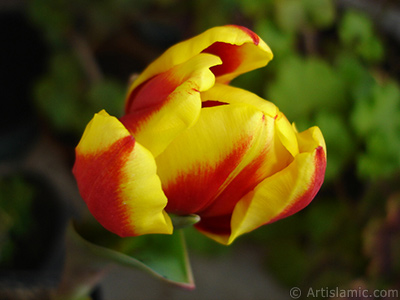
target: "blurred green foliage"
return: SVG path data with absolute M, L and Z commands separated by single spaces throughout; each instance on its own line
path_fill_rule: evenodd
M 251 72 L 234 80 L 232 84 L 248 89 L 275 103 L 300 130 L 316 125 L 320 127 L 326 140 L 328 152 L 328 163 L 325 182 L 322 189 L 310 206 L 294 216 L 259 229 L 238 241 L 255 243 L 265 251 L 267 266 L 284 285 L 306 287 L 349 287 L 357 278 L 371 288 L 394 287 L 396 275 L 400 277 L 399 226 L 398 186 L 400 163 L 400 91 L 398 74 L 394 72 L 397 57 L 386 55 L 388 51 L 399 54 L 399 45 L 390 44 L 368 16 L 359 11 L 339 8 L 334 0 L 155 0 L 151 1 L 31 0 L 29 4 L 29 15 L 43 33 L 51 50 L 47 74 L 36 84 L 35 93 L 37 105 L 56 132 L 73 134 L 78 138 L 92 115 L 103 108 L 118 117 L 122 112 L 127 77 L 123 70 L 128 65 L 132 74 L 139 71 L 169 45 L 213 26 L 234 23 L 250 27 L 269 44 L 274 53 L 274 60 L 265 68 Z M 189 230 L 189 243 L 206 254 L 222 248 L 204 241 Z M 125 35 L 122 52 L 119 43 L 110 42 L 110 36 Z M 99 59 L 106 43 L 106 49 L 115 49 L 106 61 Z M 98 68 L 85 64 L 86 49 Z M 75 36 L 82 38 L 87 48 L 77 47 Z M 125 60 L 116 72 L 106 66 L 119 64 L 121 57 Z M 382 267 L 383 251 L 391 253 L 384 261 L 390 268 Z M 390 234 L 379 238 L 380 233 L 390 230 Z
M 37 82 L 35 89 L 35 94 L 36 100 L 42 111 L 49 119 L 56 130 L 61 131 L 70 131 L 76 133 L 81 132 L 84 127 L 94 114 L 104 108 L 112 115 L 120 116 L 122 111 L 125 92 L 125 89 L 121 83 L 112 79 L 103 79 L 97 82 L 89 84 L 86 82 L 78 61 L 71 53 L 57 53 L 49 61 L 50 66 L 48 75 Z
M 31 214 L 33 207 L 33 200 L 35 196 L 35 189 L 29 182 L 18 176 L 7 177 L 0 180 L 0 268 L 6 268 L 13 265 L 18 247 L 21 247 L 28 235 L 36 230 L 35 226 L 36 226 Z M 14 199 L 14 201 L 9 201 L 10 199 Z

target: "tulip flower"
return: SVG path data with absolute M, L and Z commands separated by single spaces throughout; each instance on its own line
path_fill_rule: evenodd
M 205 235 L 223 244 L 230 244 L 239 236 L 264 225 L 292 215 L 308 205 L 321 187 L 324 178 L 326 163 L 326 146 L 321 132 L 317 126 L 299 133 L 274 104 L 248 91 L 230 86 L 229 82 L 238 75 L 266 65 L 272 58 L 272 52 L 265 42 L 247 28 L 231 25 L 212 28 L 197 36 L 173 46 L 147 67 L 130 86 L 126 99 L 125 114 L 119 119 L 108 114 L 104 110 L 96 114 L 87 126 L 76 150 L 76 160 L 73 170 L 81 195 L 94 217 L 108 230 L 122 237 L 150 234 L 171 234 L 174 230 L 171 216 L 199 215 L 200 219 L 194 226 Z

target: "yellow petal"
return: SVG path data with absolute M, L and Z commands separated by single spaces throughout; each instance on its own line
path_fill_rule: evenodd
M 279 112 L 276 117 L 276 132 L 280 139 L 282 143 L 291 154 L 294 158 L 299 152 L 299 146 L 298 144 L 296 132 L 293 127 L 289 122 L 286 117 L 286 116 Z
M 240 235 L 253 230 L 263 224 L 270 223 L 293 214 L 302 209 L 310 203 L 322 185 L 326 166 L 326 154 L 322 135 L 316 126 L 304 132 L 299 134 L 300 149 L 304 149 L 308 152 L 303 152 L 297 155 L 292 163 L 286 168 L 261 182 L 254 190 L 241 199 L 235 208 L 231 222 L 231 234 L 228 239 L 225 239 L 225 243 L 229 244 Z
M 114 117 L 108 115 L 104 110 L 96 114 L 87 127 L 76 149 L 76 159 L 73 171 L 76 178 L 81 195 L 94 217 L 107 229 L 121 236 L 134 236 L 151 233 L 159 233 L 172 234 L 171 220 L 164 210 L 167 203 L 167 199 L 161 188 L 161 182 L 156 173 L 156 166 L 154 158 L 148 150 L 134 140 L 126 128 Z
M 156 158 L 158 173 L 162 182 L 163 189 L 169 200 L 167 211 L 178 214 L 184 214 L 197 213 L 203 210 L 215 200 L 236 176 L 262 153 L 265 151 L 269 140 L 273 139 L 274 118 L 265 118 L 262 112 L 249 105 L 243 104 L 233 104 L 201 109 L 201 114 L 197 123 L 174 140 L 162 154 Z M 253 176 L 258 176 L 257 169 L 260 162 L 254 163 Z M 254 186 L 259 179 L 258 177 L 247 180 Z M 235 200 L 231 199 L 231 208 L 227 206 L 223 209 L 233 210 Z M 236 195 L 237 202 L 241 196 Z
M 158 75 L 147 82 L 134 93 L 130 97 L 130 101 L 127 105 L 127 114 L 121 118 L 121 122 L 127 127 L 136 140 L 152 152 L 153 156 L 158 156 L 173 139 L 196 122 L 200 113 L 201 103 L 200 92 L 209 88 L 215 83 L 215 77 L 209 68 L 222 62 L 217 56 L 206 54 L 200 54 L 181 64 L 176 66 L 166 72 Z
M 278 114 L 279 110 L 273 103 L 263 99 L 255 94 L 243 89 L 220 83 L 216 83 L 212 88 L 201 93 L 202 100 L 203 102 L 210 101 L 217 101 L 230 104 L 239 103 L 245 103 L 253 106 L 261 111 L 265 114 L 273 118 Z
M 324 138 L 321 131 L 318 127 L 314 126 L 307 130 L 302 132 L 297 135 L 299 147 L 300 152 L 310 152 L 314 149 L 320 146 L 322 146 L 326 157 L 327 152 L 326 145 Z
M 257 108 L 265 114 L 276 119 L 276 133 L 283 144 L 294 158 L 299 152 L 299 151 L 295 128 L 291 125 L 283 113 L 279 112 L 279 109 L 272 103 L 252 93 L 242 89 L 223 84 L 216 83 L 212 88 L 202 93 L 202 98 L 203 104 L 209 101 L 216 101 L 224 103 L 245 103 L 253 106 Z
M 145 69 L 133 83 L 130 89 L 130 92 L 144 82 L 158 74 L 162 73 L 188 60 L 197 55 L 216 43 L 224 43 L 226 46 L 224 52 L 230 52 L 230 55 L 223 55 L 220 49 L 209 49 L 207 53 L 216 54 L 220 54 L 227 58 L 231 57 L 235 59 L 237 64 L 232 72 L 219 76 L 218 81 L 222 82 L 226 82 L 241 74 L 266 65 L 272 58 L 272 53 L 269 47 L 254 33 L 246 28 L 238 26 L 229 25 L 227 26 L 215 27 L 208 30 L 199 35 L 175 45 L 170 48 L 162 55 Z M 238 46 L 244 46 L 231 52 L 235 47 L 229 48 L 229 45 Z M 226 63 L 231 65 L 231 61 Z M 220 53 L 215 53 L 217 51 Z

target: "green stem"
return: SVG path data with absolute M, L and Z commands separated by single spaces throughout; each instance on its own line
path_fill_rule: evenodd
M 193 225 L 199 222 L 200 220 L 200 216 L 193 214 L 181 216 L 179 215 L 169 214 L 169 215 L 171 219 L 175 230 L 185 228 Z

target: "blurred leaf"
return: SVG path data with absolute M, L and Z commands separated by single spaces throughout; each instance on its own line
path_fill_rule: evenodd
M 321 245 L 329 241 L 337 229 L 337 222 L 341 213 L 342 213 L 343 208 L 337 201 L 331 201 L 331 199 L 325 198 L 319 198 L 314 201 L 310 207 L 305 210 L 305 220 L 307 228 L 307 231 L 312 243 Z
M 363 14 L 359 12 L 353 11 L 346 11 L 343 18 L 342 17 L 341 23 L 339 29 L 339 36 L 344 44 L 348 45 L 352 45 L 352 43 L 357 42 L 361 42 L 367 40 L 372 34 L 372 25 L 369 19 Z
M 56 130 L 64 132 L 70 132 L 80 134 L 94 114 L 102 109 L 106 109 L 110 114 L 118 117 L 122 116 L 126 91 L 125 87 L 120 83 L 111 79 L 105 79 L 92 85 L 89 84 L 83 73 L 80 65 L 75 56 L 69 53 L 58 53 L 51 58 L 49 73 L 38 82 L 35 87 L 35 99 L 42 113 L 44 113 Z
M 187 243 L 188 247 L 190 251 L 200 255 L 211 256 L 221 255 L 229 253 L 232 249 L 232 247 L 227 247 L 224 245 L 217 243 L 209 238 L 202 234 L 197 230 L 193 227 L 189 227 L 184 229 L 185 236 Z
M 307 11 L 307 13 L 310 23 L 318 28 L 323 28 L 331 25 L 335 18 L 335 8 L 332 0 L 302 0 L 304 6 Z
M 349 49 L 353 51 L 369 62 L 379 62 L 383 57 L 384 52 L 383 50 L 383 46 L 378 37 L 375 35 L 373 25 L 370 19 L 361 13 L 353 11 L 346 11 L 346 12 L 339 26 L 339 36 L 343 44 Z
M 83 251 L 88 251 L 88 263 L 100 260 L 104 263 L 113 263 L 143 270 L 163 280 L 187 288 L 194 288 L 193 278 L 183 233 L 183 230 L 177 230 L 171 235 L 146 235 L 135 237 L 131 237 L 121 238 L 107 231 L 98 224 L 92 226 L 91 230 L 87 231 L 87 228 L 82 227 L 82 223 L 77 226 L 70 225 L 69 229 L 69 234 L 75 244 L 80 245 Z
M 287 286 L 298 286 L 304 279 L 309 271 L 310 263 L 307 253 L 296 239 L 283 239 L 278 242 L 270 243 L 267 250 L 267 262 L 268 270 L 272 272 L 276 278 Z
M 285 31 L 292 32 L 296 32 L 302 28 L 305 24 L 306 20 L 306 13 L 302 1 L 296 0 L 281 0 L 279 1 L 275 1 L 275 11 L 276 23 Z
M 85 86 L 82 73 L 76 60 L 73 55 L 62 53 L 52 56 L 50 63 L 50 72 L 38 82 L 35 87 L 35 99 L 42 113 L 44 113 L 57 130 L 68 131 L 72 129 L 81 130 L 84 128 L 84 124 L 79 124 L 80 117 L 84 112 L 85 105 L 82 105 L 82 96 Z
M 382 60 L 384 53 L 384 49 L 380 40 L 376 37 L 372 37 L 368 39 L 367 39 L 362 46 L 361 45 L 359 51 L 361 56 L 365 58 L 367 61 L 374 62 L 378 62 Z
M 343 170 L 348 161 L 350 160 L 355 151 L 354 142 L 350 132 L 349 124 L 346 124 L 343 118 L 340 114 L 331 113 L 326 111 L 322 111 L 317 114 L 316 121 L 316 125 L 319 126 L 323 134 L 327 145 L 328 153 L 328 160 L 325 179 L 328 182 L 337 177 Z
M 266 13 L 271 6 L 274 0 L 239 0 L 240 7 L 243 12 L 249 17 L 257 20 L 261 20 L 265 18 Z
M 265 69 L 260 68 L 241 75 L 232 80 L 231 85 L 237 87 L 245 89 L 259 95 L 262 94 L 264 88 L 266 76 L 265 73 Z
M 341 78 L 346 87 L 346 96 L 350 99 L 352 103 L 359 101 L 360 98 L 368 97 L 371 92 L 371 87 L 376 83 L 372 75 L 366 67 L 361 63 L 359 58 L 353 54 L 351 54 L 348 52 L 340 52 L 337 57 L 336 62 L 336 68 L 338 72 L 337 76 Z
M 302 31 L 305 27 L 323 28 L 332 24 L 335 18 L 335 11 L 334 6 L 331 0 L 277 0 L 275 3 L 277 23 L 283 30 L 290 32 L 297 32 Z
M 283 31 L 279 30 L 273 22 L 269 20 L 265 19 L 260 19 L 255 25 L 255 30 L 262 39 L 267 42 L 271 49 L 274 54 L 274 61 L 279 61 L 290 55 L 293 55 L 295 42 L 294 35 L 290 33 Z M 268 70 L 273 66 L 269 65 Z
M 399 137 L 398 135 L 391 138 L 387 135 L 377 134 L 372 134 L 367 140 L 367 146 L 366 153 L 362 153 L 358 158 L 358 171 L 361 176 L 375 179 L 384 177 L 389 178 L 394 172 L 399 171 L 400 165 L 399 156 L 400 146 Z
M 314 113 L 322 110 L 329 111 L 343 109 L 345 104 L 344 89 L 344 85 L 342 81 L 336 74 L 334 69 L 324 61 L 316 58 L 302 59 L 298 57 L 293 57 L 282 62 L 278 69 L 276 80 L 267 87 L 266 93 L 269 100 L 275 103 L 284 114 L 288 117 L 290 121 L 294 121 L 297 123 L 302 119 L 309 119 Z
M 393 82 L 390 82 L 384 85 L 380 85 L 376 83 L 370 88 L 370 95 L 360 95 L 356 103 L 352 121 L 355 128 L 360 135 L 367 137 L 372 132 L 388 132 L 398 131 L 400 124 L 400 89 L 397 84 Z
M 14 256 L 18 247 L 21 246 L 21 241 L 23 241 L 25 236 L 34 232 L 37 226 L 32 215 L 33 205 L 33 201 L 36 193 L 33 185 L 17 175 L 12 177 L 2 178 L 0 180 L 0 266 L 4 267 L 12 265 Z
M 370 94 L 363 92 L 357 99 L 351 121 L 357 133 L 366 140 L 366 153 L 359 157 L 359 171 L 362 176 L 374 177 L 387 176 L 396 170 L 400 168 L 400 88 L 393 81 L 386 84 L 380 85 L 376 83 L 370 86 Z
M 211 0 L 196 0 L 191 3 L 191 8 L 195 11 L 197 16 L 203 16 L 200 18 L 198 18 L 198 24 L 196 24 L 196 30 L 200 32 L 215 26 L 219 26 L 224 25 L 231 23 L 230 17 L 232 13 L 238 5 L 236 1 L 228 0 L 221 0 L 217 1 Z
M 67 91 L 73 92 L 79 89 L 82 84 L 83 73 L 79 62 L 73 54 L 68 52 L 57 52 L 51 57 L 50 62 L 50 69 L 51 77 L 54 82 L 57 86 L 55 87 L 63 88 Z
M 107 79 L 99 82 L 93 85 L 90 89 L 88 95 L 88 100 L 91 104 L 95 112 L 105 109 L 109 114 L 118 117 L 122 115 L 124 107 L 124 103 L 126 95 L 126 88 L 120 83 L 113 80 Z
M 71 8 L 70 1 L 66 0 L 33 0 L 31 1 L 27 1 L 27 8 L 29 13 L 29 17 L 39 26 L 41 27 L 45 35 L 49 42 L 55 45 L 59 46 L 64 44 L 64 35 L 73 24 L 73 18 L 69 9 Z

